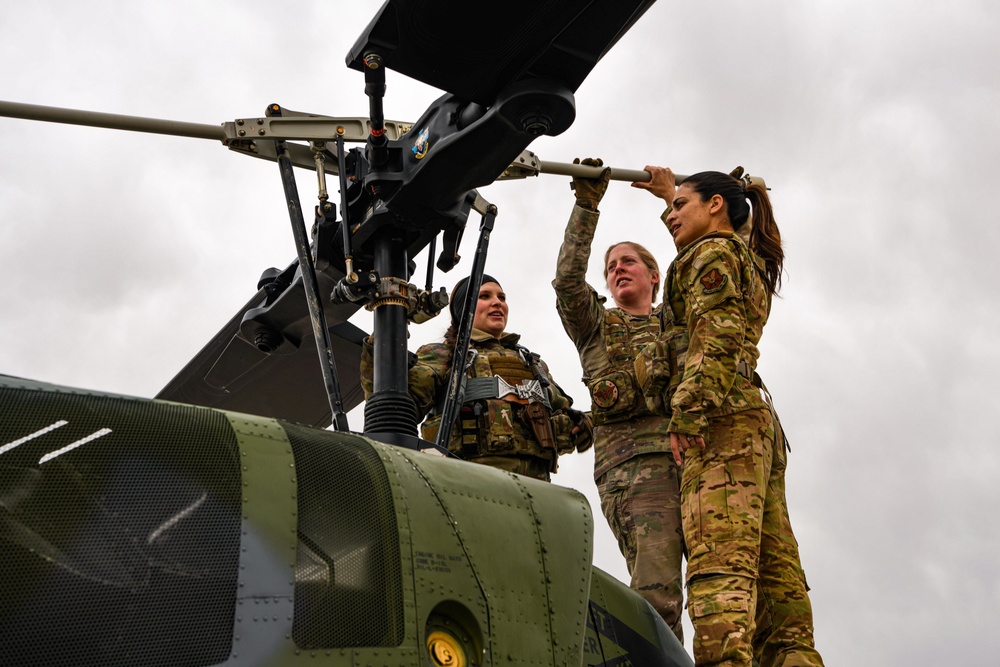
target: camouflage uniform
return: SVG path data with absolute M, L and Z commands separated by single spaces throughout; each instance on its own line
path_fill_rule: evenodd
M 539 365 L 550 383 L 546 391 L 552 411 L 545 416 L 551 424 L 551 442 L 542 442 L 525 406 L 513 397 L 485 399 L 464 405 L 451 435 L 448 449 L 462 459 L 484 464 L 547 481 L 556 469 L 558 454 L 587 448 L 591 429 L 582 412 L 571 409 L 572 401 L 553 381 L 546 365 L 540 361 Z M 432 343 L 420 347 L 408 376 L 409 393 L 416 403 L 418 418 L 428 417 L 421 426 L 421 437 L 432 442 L 436 438 L 441 418 L 439 411 L 449 380 L 452 347 L 444 343 Z M 495 373 L 511 381 L 510 373 L 518 374 L 516 379 L 533 377 L 518 351 L 519 335 L 504 333 L 500 339 L 473 328 L 469 349 L 477 352 L 469 372 L 469 377 L 492 377 Z M 362 350 L 361 379 L 366 398 L 372 394 L 372 344 L 366 339 Z M 585 433 L 580 436 L 572 436 L 572 427 L 583 424 Z
M 814 647 L 812 613 L 796 542 L 789 522 L 784 492 L 785 442 L 774 412 L 763 394 L 754 370 L 759 355 L 757 347 L 770 309 L 770 296 L 760 277 L 763 267 L 737 235 L 722 232 L 708 235 L 682 250 L 668 271 L 665 315 L 672 318 L 675 329 L 688 335 L 687 348 L 674 351 L 680 359 L 669 372 L 680 375 L 677 386 L 667 391 L 670 407 L 670 431 L 705 437 L 706 449 L 690 448 L 685 454 L 682 476 L 682 512 L 688 555 L 687 577 L 689 612 L 695 629 L 694 650 L 698 667 L 710 665 L 750 665 L 753 658 L 763 666 L 822 666 L 822 660 Z
M 559 255 L 554 286 L 557 297 L 557 308 L 565 329 L 577 348 L 583 371 L 583 379 L 591 394 L 594 425 L 595 475 L 603 511 L 624 555 L 632 579 L 631 587 L 645 597 L 682 641 L 681 611 L 683 603 L 681 568 L 684 548 L 680 516 L 680 473 L 672 458 L 665 418 L 651 414 L 634 380 L 633 360 L 639 349 L 658 338 L 662 329 L 657 306 L 652 316 L 633 316 L 618 308 L 605 309 L 606 300 L 584 281 L 599 213 L 575 206 L 569 221 Z

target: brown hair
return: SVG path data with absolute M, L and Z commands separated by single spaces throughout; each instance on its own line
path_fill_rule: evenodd
M 706 201 L 717 194 L 723 198 L 731 225 L 737 232 L 750 218 L 752 206 L 753 220 L 749 240 L 749 248 L 764 261 L 765 268 L 762 278 L 770 294 L 775 295 L 780 288 L 784 255 L 780 235 L 766 187 L 759 182 L 751 181 L 749 185 L 731 175 L 713 171 L 706 171 L 690 176 L 682 182 L 699 195 L 701 201 Z
M 658 263 L 650 251 L 640 244 L 630 241 L 620 241 L 609 246 L 604 255 L 604 260 L 603 275 L 606 282 L 608 275 L 608 259 L 613 249 L 621 245 L 629 245 L 633 248 L 640 259 L 649 270 L 657 274 L 656 281 L 654 284 L 652 292 L 652 302 L 655 303 L 662 285 L 662 275 L 659 270 Z

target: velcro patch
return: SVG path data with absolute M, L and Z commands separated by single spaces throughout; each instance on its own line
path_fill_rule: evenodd
M 701 277 L 699 280 L 703 287 L 703 293 L 708 294 L 714 293 L 719 291 L 725 286 L 728 281 L 728 276 L 722 274 L 717 268 L 713 269 Z
M 592 398 L 594 403 L 601 408 L 610 408 L 618 401 L 619 391 L 617 386 L 612 380 L 602 380 L 594 385 L 592 392 Z

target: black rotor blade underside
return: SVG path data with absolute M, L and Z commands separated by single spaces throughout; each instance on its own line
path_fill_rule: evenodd
M 379 52 L 388 68 L 472 102 L 489 107 L 504 88 L 513 82 L 526 79 L 549 79 L 558 81 L 574 92 L 601 58 L 652 4 L 652 0 L 482 0 L 472 3 L 462 0 L 388 0 L 349 52 L 346 63 L 354 69 L 363 70 L 363 57 L 370 52 Z

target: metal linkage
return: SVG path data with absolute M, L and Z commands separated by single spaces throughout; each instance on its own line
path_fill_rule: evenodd
M 275 141 L 275 149 L 299 261 L 299 265 L 322 374 L 331 410 L 332 424 L 336 431 L 349 431 L 346 414 L 344 410 L 330 335 L 319 292 L 319 288 L 291 162 L 288 158 L 285 141 Z M 269 109 L 269 113 L 280 113 L 280 107 L 273 105 Z
M 358 273 L 356 280 L 352 282 L 345 278 L 337 284 L 330 299 L 337 304 L 350 302 L 363 304 L 367 310 L 372 311 L 385 306 L 401 306 L 406 308 L 406 319 L 410 322 L 418 324 L 428 321 L 439 314 L 448 304 L 448 295 L 444 287 L 437 290 L 424 290 L 398 277 L 379 277 L 375 271 Z
M 480 234 L 470 274 L 466 296 L 458 327 L 457 339 L 453 356 L 454 360 L 466 359 L 470 345 L 472 324 L 484 271 L 490 236 L 493 229 L 497 212 L 497 206 L 490 204 L 483 215 L 480 227 Z M 464 400 L 466 365 L 456 361 L 452 365 L 439 428 L 435 443 L 440 448 L 447 448 L 453 426 Z

